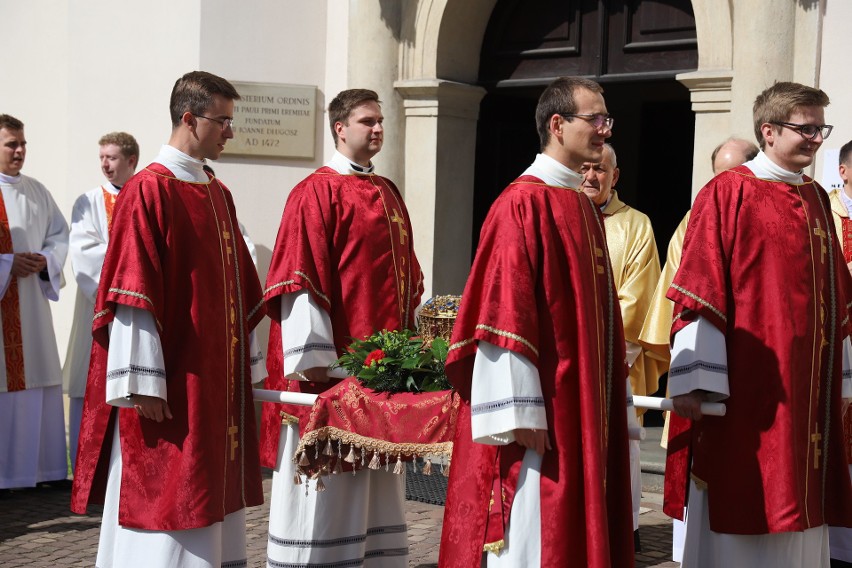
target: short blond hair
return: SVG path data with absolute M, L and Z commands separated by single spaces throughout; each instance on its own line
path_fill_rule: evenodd
M 112 132 L 102 136 L 98 142 L 99 146 L 112 145 L 118 146 L 122 155 L 126 158 L 133 156 L 139 157 L 139 147 L 135 138 L 131 135 L 125 132 Z
M 753 108 L 754 132 L 761 149 L 765 148 L 765 141 L 761 129 L 761 125 L 787 121 L 791 115 L 800 107 L 827 107 L 830 103 L 828 95 L 822 90 L 797 83 L 789 82 L 779 82 L 766 89 L 756 98 Z M 781 127 L 773 124 L 773 128 L 779 131 Z

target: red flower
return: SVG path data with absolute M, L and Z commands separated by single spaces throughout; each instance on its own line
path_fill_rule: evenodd
M 369 353 L 366 358 L 364 364 L 365 367 L 369 367 L 374 362 L 379 362 L 385 358 L 385 354 L 380 348 Z

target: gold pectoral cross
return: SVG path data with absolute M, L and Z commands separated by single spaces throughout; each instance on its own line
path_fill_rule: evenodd
M 239 432 L 239 428 L 234 423 L 232 417 L 231 422 L 231 426 L 229 427 L 227 432 L 230 437 L 230 459 L 231 461 L 235 460 L 235 454 L 236 450 L 239 446 L 239 443 L 236 438 L 236 434 Z
M 602 248 L 594 246 L 595 255 L 599 262 L 604 256 L 604 252 Z M 598 274 L 604 274 L 605 270 L 603 265 L 596 263 L 596 269 Z
M 826 244 L 827 233 L 820 226 L 819 218 L 815 220 L 816 228 L 813 229 L 813 234 L 820 238 L 821 252 L 821 263 L 824 264 L 825 262 L 825 255 L 827 251 Z
M 818 430 L 818 425 L 815 425 L 815 431 L 811 435 L 811 441 L 814 445 L 814 469 L 819 469 L 819 459 L 823 451 L 818 447 L 819 442 L 820 442 L 822 437 Z
M 393 216 L 390 222 L 397 223 L 400 236 L 400 245 L 405 245 L 405 238 L 409 235 L 404 227 L 405 221 L 399 214 L 398 210 L 393 208 Z

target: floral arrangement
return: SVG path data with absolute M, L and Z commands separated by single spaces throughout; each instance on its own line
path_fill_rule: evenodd
M 429 344 L 411 330 L 395 331 L 383 330 L 363 340 L 353 340 L 346 353 L 337 360 L 333 367 L 345 369 L 349 375 L 356 377 L 366 387 L 378 392 L 432 392 L 452 389 L 444 370 L 449 345 L 443 338 L 435 338 Z

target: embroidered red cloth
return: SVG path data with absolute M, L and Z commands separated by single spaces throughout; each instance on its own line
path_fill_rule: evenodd
M 315 478 L 344 470 L 387 467 L 397 468 L 397 464 L 418 457 L 437 456 L 448 462 L 452 452 L 452 445 L 461 399 L 455 391 L 442 391 L 427 393 L 380 393 L 362 386 L 356 378 L 350 377 L 319 395 L 306 420 L 302 420 L 300 426 L 301 440 L 293 461 L 300 464 L 303 473 Z
M 711 530 L 731 534 L 758 534 L 799 531 L 825 524 L 852 527 L 852 494 L 843 443 L 841 407 L 841 374 L 842 340 L 848 333 L 847 301 L 852 283 L 837 243 L 827 193 L 809 178 L 801 186 L 759 179 L 743 165 L 716 176 L 697 196 L 688 225 L 681 263 L 667 296 L 675 303 L 673 333 L 685 326 L 691 314 L 700 314 L 725 334 L 730 394 L 725 417 L 706 416 L 693 423 L 691 436 L 673 420 L 670 433 L 679 443 L 669 445 L 669 453 L 678 452 L 683 463 L 666 471 L 666 500 L 678 496 L 665 511 L 676 515 L 688 483 L 688 456 L 692 452 L 691 476 L 707 487 Z
M 334 335 L 334 345 L 322 346 L 341 354 L 353 338 L 361 339 L 383 330 L 414 329 L 414 310 L 419 304 L 423 289 L 423 276 L 414 252 L 411 224 L 407 210 L 398 190 L 390 180 L 376 175 L 345 175 L 323 166 L 293 188 L 287 200 L 267 277 L 265 295 L 271 320 L 267 356 L 268 377 L 265 388 L 275 390 L 320 393 L 329 388 L 330 384 L 286 380 L 283 376 L 283 357 L 280 322 L 280 298 L 282 294 L 307 290 L 315 302 L 329 313 Z M 304 419 L 307 414 L 306 408 L 264 403 L 261 438 L 261 464 L 268 467 L 276 467 L 282 411 Z

